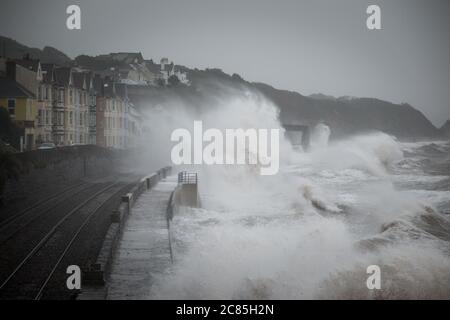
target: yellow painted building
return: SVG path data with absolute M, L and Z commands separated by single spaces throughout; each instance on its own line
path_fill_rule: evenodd
M 37 113 L 37 103 L 34 94 L 33 94 L 13 80 L 6 78 L 0 78 L 0 107 L 6 108 L 9 112 L 12 120 L 20 127 L 23 129 L 23 145 L 25 150 L 31 150 L 35 148 L 35 132 Z

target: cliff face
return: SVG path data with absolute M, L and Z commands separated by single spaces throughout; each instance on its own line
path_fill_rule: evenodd
M 371 98 L 347 98 L 331 99 L 326 96 L 322 98 L 302 96 L 298 93 L 275 89 L 267 85 L 261 84 L 254 84 L 257 88 L 280 107 L 280 116 L 282 123 L 299 122 L 314 123 L 322 121 L 328 124 L 332 129 L 335 137 L 344 136 L 356 133 L 377 130 L 382 131 L 402 139 L 436 138 L 440 135 L 439 130 L 419 111 L 407 104 L 394 104 L 389 102 Z
M 189 76 L 194 86 L 208 87 L 208 91 L 213 91 L 216 83 L 219 83 L 237 88 L 248 87 L 258 90 L 277 105 L 280 109 L 280 119 L 283 124 L 308 124 L 313 125 L 319 122 L 324 122 L 330 126 L 335 138 L 376 130 L 391 134 L 403 140 L 414 140 L 441 137 L 441 131 L 434 126 L 420 111 L 407 104 L 396 104 L 372 98 L 354 98 L 350 97 L 336 98 L 322 94 L 315 95 L 308 97 L 295 92 L 276 89 L 266 84 L 247 82 L 237 75 L 229 76 L 217 69 L 203 71 L 195 70 L 189 70 Z

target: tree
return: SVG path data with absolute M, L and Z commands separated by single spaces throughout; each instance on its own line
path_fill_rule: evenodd
M 158 78 L 156 82 L 159 87 L 164 87 L 165 85 L 164 79 L 160 78 Z
M 0 139 L 10 144 L 17 149 L 21 148 L 20 147 L 20 138 L 22 131 L 11 119 L 9 112 L 6 108 L 0 106 Z
M 176 75 L 171 75 L 168 79 L 168 81 L 169 85 L 174 86 L 176 86 L 180 84 L 180 81 Z

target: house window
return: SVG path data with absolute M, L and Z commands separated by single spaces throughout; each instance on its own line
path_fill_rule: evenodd
M 11 115 L 15 115 L 16 101 L 15 99 L 8 99 L 8 110 L 10 114 Z

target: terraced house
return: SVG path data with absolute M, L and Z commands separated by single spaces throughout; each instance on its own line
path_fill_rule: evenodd
M 120 83 L 108 82 L 103 85 L 103 95 L 97 98 L 97 144 L 105 147 L 123 149 L 136 146 L 139 137 L 141 133 L 142 121 L 141 117 L 129 99 L 127 92 L 127 85 Z
M 74 122 L 74 138 L 70 143 L 81 144 L 87 144 L 89 140 L 89 109 L 88 100 L 90 80 L 88 78 L 88 73 L 83 73 L 73 72 L 74 84 L 73 89 L 74 114 L 73 118 Z
M 42 79 L 41 67 L 39 61 L 28 59 L 14 61 L 5 59 L 0 59 L 0 107 L 7 108 L 13 121 L 23 130 L 21 140 L 17 143 L 20 150 L 31 150 L 35 148 L 35 143 L 37 131 L 36 127 L 37 111 L 36 95 L 37 95 L 39 83 Z
M 107 147 L 124 149 L 135 146 L 141 131 L 141 116 L 128 97 L 128 84 L 113 79 L 103 78 L 87 68 L 64 66 L 58 66 L 54 64 L 42 64 L 38 61 L 26 57 L 20 60 L 0 59 L 0 106 L 8 109 L 12 119 L 23 129 L 20 145 L 20 150 L 31 150 L 46 142 L 52 142 L 59 146 L 67 146 L 79 144 L 95 144 Z
M 89 103 L 90 77 L 88 73 L 76 72 L 71 67 L 57 67 L 53 69 L 54 78 L 53 113 L 54 119 L 52 129 L 54 142 L 61 145 L 85 144 L 89 143 Z
M 103 81 L 99 75 L 95 75 L 89 72 L 89 94 L 88 101 L 89 107 L 88 105 L 89 111 L 89 144 L 97 144 L 97 121 L 96 123 L 97 117 L 96 118 L 97 111 L 97 97 L 101 95 L 102 91 Z
M 73 77 L 71 68 L 65 67 L 59 67 L 54 69 L 54 92 L 53 97 L 54 101 L 53 106 L 53 124 L 52 128 L 54 143 L 61 145 L 70 145 L 74 137 L 73 118 L 74 114 L 73 97 Z
M 55 66 L 52 64 L 42 64 L 42 79 L 39 85 L 37 99 L 38 110 L 37 125 L 37 137 L 36 142 L 37 144 L 54 141 L 53 134 L 53 92 L 54 76 L 53 71 Z

